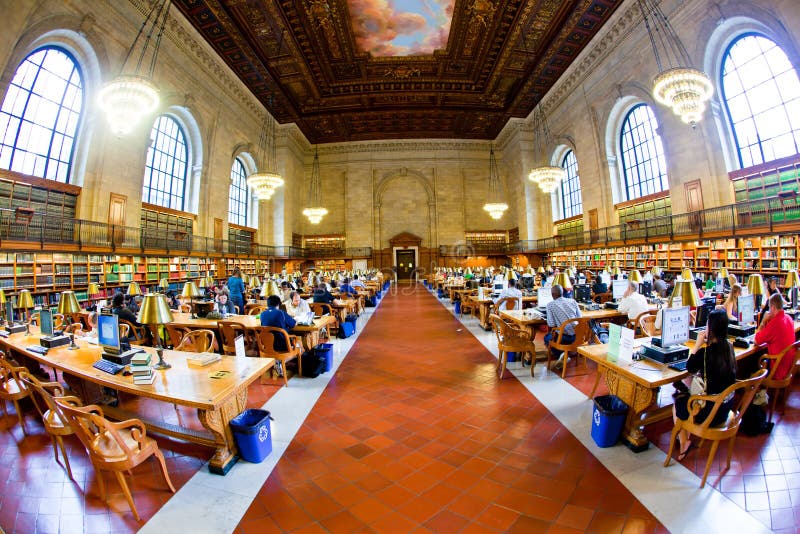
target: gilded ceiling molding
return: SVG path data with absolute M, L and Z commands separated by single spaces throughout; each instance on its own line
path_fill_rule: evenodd
M 372 153 L 415 152 L 442 151 L 486 151 L 491 141 L 477 140 L 473 141 L 465 140 L 443 140 L 432 139 L 428 140 L 411 140 L 351 142 L 319 145 L 320 154 Z

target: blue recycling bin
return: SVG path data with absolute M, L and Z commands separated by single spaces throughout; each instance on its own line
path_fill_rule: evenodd
M 325 358 L 325 365 L 324 372 L 328 372 L 332 370 L 333 354 L 333 343 L 324 343 L 316 346 L 315 348 L 315 352 L 318 358 Z
M 618 397 L 614 395 L 599 396 L 594 398 L 594 404 L 592 422 L 591 435 L 598 447 L 605 448 L 615 445 L 619 439 L 627 414 L 629 408 L 627 404 Z
M 459 314 L 461 313 L 461 302 L 459 301 L 455 301 L 454 304 L 454 313 L 458 315 Z
M 272 419 L 269 411 L 258 409 L 247 409 L 229 422 L 233 432 L 236 445 L 242 459 L 252 463 L 259 463 L 271 453 L 272 447 L 270 421 Z
M 437 295 L 439 299 L 443 299 L 444 297 L 444 293 L 443 289 L 439 288 L 437 291 Z
M 506 362 L 509 363 L 515 362 L 517 361 L 516 352 L 506 352 Z

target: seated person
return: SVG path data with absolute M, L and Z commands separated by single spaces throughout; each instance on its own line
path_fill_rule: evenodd
M 514 309 L 522 309 L 522 293 L 516 286 L 516 280 L 508 280 L 508 286 L 504 289 L 503 289 L 499 295 L 494 301 L 495 304 L 502 299 L 507 297 L 516 298 L 518 302 Z M 504 302 L 499 310 L 503 310 L 507 309 L 506 303 Z
M 135 326 L 141 326 L 134 312 L 125 306 L 125 295 L 117 291 L 112 298 L 112 313 L 116 314 L 119 318 L 130 322 Z
M 731 288 L 731 290 L 727 298 L 724 303 L 717 308 L 725 309 L 727 315 L 730 321 L 734 321 L 738 322 L 739 318 L 738 303 L 738 298 L 742 293 L 742 286 L 736 282 Z
M 564 298 L 563 289 L 559 284 L 554 284 L 551 289 L 551 295 L 553 299 L 546 307 L 547 323 L 551 330 L 545 335 L 544 341 L 550 351 L 549 342 L 553 338 L 552 329 L 556 328 L 569 319 L 581 318 L 581 313 L 579 307 L 576 301 L 572 299 Z M 562 344 L 568 344 L 575 341 L 575 337 L 574 326 L 570 324 L 565 327 L 561 340 Z M 559 356 L 553 368 L 559 370 L 564 363 L 564 356 L 562 351 L 552 349 L 553 356 Z
M 773 276 L 767 280 L 767 292 L 769 296 L 777 294 L 777 295 L 781 296 L 782 307 L 788 304 L 788 303 L 782 296 L 778 287 L 778 281 L 777 277 Z M 769 307 L 769 299 L 766 299 L 763 308 L 760 313 L 762 315 L 768 311 Z
M 640 314 L 649 311 L 649 306 L 646 297 L 638 292 L 638 283 L 636 282 L 630 281 L 622 299 L 619 304 L 618 309 L 619 313 L 627 313 L 630 320 L 636 319 Z
M 345 278 L 342 285 L 339 288 L 340 296 L 344 297 L 346 296 L 357 297 L 358 295 L 357 291 L 353 288 L 350 282 L 349 278 Z
M 224 314 L 236 314 L 237 312 L 235 305 L 229 300 L 229 296 L 227 291 L 222 291 L 217 295 L 216 306 L 218 312 Z
M 281 302 L 285 302 L 290 299 L 290 295 L 293 290 L 291 286 L 287 281 L 283 281 L 280 285 L 280 295 Z
M 166 295 L 168 302 L 170 308 L 175 310 L 179 309 L 181 304 L 179 300 L 178 300 L 176 296 L 176 291 L 171 290 L 166 293 Z
M 783 306 L 783 299 L 779 292 L 771 295 L 768 301 L 768 311 L 764 313 L 755 336 L 755 345 L 766 343 L 768 355 L 776 355 L 795 342 L 794 322 L 791 316 L 784 313 Z M 795 362 L 795 352 L 790 350 L 782 359 L 774 376 L 775 380 L 782 380 L 787 376 Z
M 362 281 L 360 280 L 358 275 L 354 275 L 353 279 L 350 283 L 350 287 L 351 286 L 354 288 L 359 288 L 366 289 L 366 287 Z
M 318 303 L 332 304 L 336 299 L 328 290 L 324 283 L 320 283 L 314 291 L 313 294 L 313 302 Z
M 660 275 L 654 275 L 653 278 L 654 279 L 653 286 L 653 290 L 657 293 L 660 298 L 665 298 L 667 295 L 668 286 L 666 282 L 662 279 Z
M 608 288 L 606 284 L 602 281 L 602 277 L 598 275 L 595 279 L 595 283 L 593 284 L 592 289 L 593 295 L 596 295 L 608 292 Z
M 290 329 L 294 328 L 296 324 L 295 320 L 284 311 L 280 309 L 281 301 L 279 296 L 275 295 L 270 295 L 267 300 L 268 309 L 261 313 L 260 318 L 261 326 L 267 326 L 280 328 L 288 332 Z M 273 349 L 278 352 L 286 352 L 288 348 L 283 337 L 275 336 L 274 338 Z
M 284 303 L 289 316 L 294 317 L 301 315 L 308 314 L 311 310 L 309 305 L 306 301 L 302 299 L 297 291 L 291 291 L 290 300 Z

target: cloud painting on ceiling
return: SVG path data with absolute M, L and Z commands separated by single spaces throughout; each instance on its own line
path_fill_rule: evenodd
M 455 0 L 348 0 L 357 45 L 363 51 L 369 52 L 374 56 L 392 56 L 431 55 L 434 50 L 446 48 Z

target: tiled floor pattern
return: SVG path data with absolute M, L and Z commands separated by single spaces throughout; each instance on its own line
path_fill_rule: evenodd
M 643 532 L 664 531 L 663 526 L 516 380 L 497 381 L 493 356 L 422 288 L 385 297 L 380 313 L 372 319 L 238 525 L 236 532 L 501 532 Z

